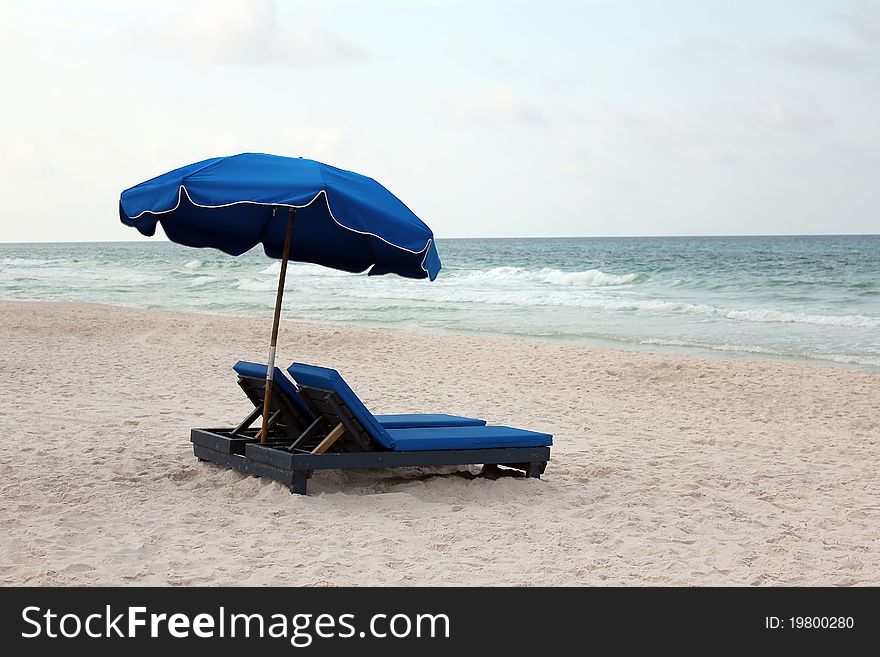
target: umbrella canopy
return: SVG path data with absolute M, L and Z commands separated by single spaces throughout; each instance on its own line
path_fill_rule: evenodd
M 408 278 L 436 278 L 441 266 L 431 230 L 394 195 L 371 178 L 311 160 L 250 153 L 209 159 L 170 171 L 122 192 L 119 204 L 120 220 L 150 237 L 160 222 L 168 238 L 183 245 L 216 248 L 232 255 L 240 255 L 260 243 L 269 257 L 282 258 L 269 349 L 260 441 L 268 441 L 271 393 L 279 323 L 288 259 L 307 262 L 351 272 L 369 271 L 370 275 L 394 273 Z M 343 431 L 342 424 L 330 432 L 337 437 Z
M 119 205 L 120 220 L 148 236 L 154 235 L 159 222 L 170 240 L 189 246 L 217 248 L 232 255 L 240 255 L 260 243 L 269 257 L 282 258 L 289 209 L 297 209 L 291 241 L 289 258 L 351 272 L 362 272 L 370 268 L 369 275 L 394 273 L 408 278 L 436 278 L 441 266 L 431 230 L 391 192 L 371 178 L 307 159 L 249 153 L 209 159 L 170 171 L 122 192 Z

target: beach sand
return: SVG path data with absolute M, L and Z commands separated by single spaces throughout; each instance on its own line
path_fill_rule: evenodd
M 542 479 L 476 477 L 435 470 L 321 472 L 312 477 L 308 497 L 292 495 L 282 485 L 196 461 L 191 452 L 190 427 L 234 425 L 251 409 L 230 368 L 237 359 L 264 360 L 271 318 L 224 317 L 72 303 L 2 301 L 0 305 L 0 366 L 3 376 L 0 467 L 0 581 L 4 584 L 277 585 L 880 585 L 880 374 L 797 364 L 694 358 L 486 337 L 442 335 L 297 322 L 282 323 L 278 360 L 284 367 L 294 359 L 338 368 L 374 412 L 450 412 L 555 434 L 552 458 Z

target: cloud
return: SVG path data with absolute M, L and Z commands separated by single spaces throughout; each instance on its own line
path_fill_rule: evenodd
M 863 69 L 871 65 L 872 57 L 863 50 L 842 47 L 823 38 L 807 36 L 774 43 L 754 37 L 744 39 L 744 43 L 722 38 L 712 34 L 696 34 L 683 38 L 674 52 L 690 57 L 730 56 L 743 54 L 761 58 L 770 57 L 788 64 L 810 69 L 824 69 L 832 71 L 839 71 Z M 877 35 L 880 37 L 880 27 Z
M 756 114 L 756 118 L 765 126 L 790 133 L 813 133 L 826 130 L 831 127 L 833 122 L 816 99 L 808 94 L 787 94 L 762 104 Z
M 493 86 L 481 93 L 470 97 L 460 98 L 454 102 L 454 109 L 456 117 L 462 122 L 487 123 L 507 122 L 526 123 L 534 126 L 546 124 L 546 118 L 538 109 L 522 101 L 506 86 Z
M 727 144 L 734 147 L 749 145 L 765 146 L 769 143 L 778 143 L 772 138 L 804 138 L 829 131 L 835 123 L 818 100 L 812 94 L 801 91 L 787 91 L 762 99 L 728 99 L 724 103 L 705 108 L 697 124 L 703 126 L 703 135 L 710 141 L 719 137 Z
M 714 132 L 721 134 L 732 144 L 768 145 L 768 138 L 781 137 L 795 137 L 802 138 L 826 132 L 835 124 L 817 99 L 809 93 L 790 91 L 760 100 L 730 100 L 705 115 L 706 120 L 710 121 Z
M 53 174 L 57 172 L 57 168 L 44 156 L 42 150 L 36 142 L 26 133 L 21 133 L 11 140 L 0 145 L 0 166 L 4 169 L 43 175 Z
M 281 24 L 277 2 L 273 0 L 231 0 L 203 1 L 188 4 L 164 25 L 138 29 L 135 34 L 126 36 L 145 47 L 190 58 L 200 63 L 228 65 L 313 67 L 357 63 L 369 58 L 368 53 L 361 47 L 324 28 L 298 19 L 295 27 L 289 28 Z
M 339 128 L 335 127 L 305 126 L 299 126 L 294 128 L 285 128 L 282 132 L 280 141 L 291 156 L 299 156 L 323 161 L 334 160 L 345 140 L 343 131 Z
M 782 43 L 764 45 L 764 50 L 770 55 L 788 63 L 807 68 L 816 68 L 841 71 L 859 69 L 869 65 L 870 60 L 858 52 L 838 46 L 821 38 L 805 37 L 790 40 Z
M 850 10 L 838 12 L 837 16 L 850 26 L 853 31 L 860 36 L 865 39 L 876 44 L 880 44 L 880 2 L 866 0 L 862 0 Z
M 26 35 L 22 32 L 21 28 L 16 21 L 6 20 L 0 24 L 0 52 L 11 54 L 19 51 L 22 47 L 26 45 Z
M 697 34 L 686 37 L 682 42 L 681 47 L 687 54 L 708 55 L 726 55 L 735 54 L 740 51 L 740 47 L 734 42 L 717 36 L 712 34 Z
M 163 170 L 208 157 L 228 155 L 244 152 L 267 152 L 293 157 L 302 157 L 328 162 L 337 161 L 352 143 L 342 128 L 334 126 L 300 125 L 271 131 L 261 135 L 246 135 L 236 131 L 215 132 L 202 135 L 196 143 L 182 147 L 176 140 L 166 141 L 149 140 L 141 142 L 136 148 L 138 161 L 151 163 L 145 170 Z
M 521 65 L 505 57 L 500 56 L 496 49 L 492 48 L 484 42 L 461 38 L 456 38 L 446 44 L 446 54 L 452 60 L 458 61 L 469 71 L 478 70 L 496 78 L 515 76 L 521 71 Z

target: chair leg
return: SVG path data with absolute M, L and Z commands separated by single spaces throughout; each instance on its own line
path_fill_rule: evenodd
M 530 462 L 526 471 L 526 477 L 540 479 L 540 476 L 544 470 L 544 463 L 538 462 Z
M 293 481 L 289 488 L 290 492 L 293 494 L 307 495 L 307 484 L 310 472 L 302 470 L 298 470 L 294 472 Z

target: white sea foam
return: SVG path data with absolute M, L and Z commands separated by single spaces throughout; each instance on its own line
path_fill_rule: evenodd
M 460 275 L 455 278 L 463 282 L 528 283 L 549 284 L 567 286 L 600 287 L 625 285 L 635 282 L 639 274 L 633 273 L 619 275 L 606 273 L 597 269 L 592 269 L 584 271 L 566 271 L 550 268 L 544 268 L 537 270 L 532 270 L 520 267 L 502 266 Z
M 577 303 L 572 305 L 589 309 L 662 313 L 680 313 L 700 315 L 716 315 L 720 312 L 716 307 L 703 304 L 695 304 L 687 302 L 658 299 L 631 299 L 612 298 L 604 299 L 600 298 Z
M 199 287 L 216 281 L 223 280 L 218 277 L 212 276 L 196 276 L 188 282 L 189 286 L 194 287 Z
M 596 339 L 676 345 L 670 338 L 681 339 L 680 348 L 821 359 L 842 363 L 880 367 L 876 336 L 880 323 L 877 300 L 848 295 L 842 282 L 815 283 L 804 280 L 805 288 L 765 286 L 745 275 L 746 284 L 737 288 L 738 276 L 725 269 L 681 269 L 652 261 L 650 254 L 641 260 L 604 255 L 582 259 L 598 266 L 578 268 L 577 255 L 566 261 L 535 254 L 533 258 L 507 258 L 506 244 L 499 254 L 488 252 L 476 257 L 448 257 L 441 277 L 432 283 L 389 276 L 368 278 L 307 263 L 289 262 L 285 305 L 293 316 L 318 318 L 329 321 L 361 321 L 434 330 L 480 331 L 578 341 Z M 268 260 L 258 252 L 238 259 L 209 251 L 157 259 L 153 251 L 121 252 L 118 260 L 103 250 L 53 250 L 12 250 L 0 257 L 0 297 L 80 300 L 249 314 L 272 304 L 281 262 Z M 519 266 L 494 266 L 507 261 Z
M 656 298 L 588 295 L 541 289 L 540 287 L 522 286 L 501 291 L 490 285 L 477 286 L 450 279 L 443 284 L 426 285 L 381 285 L 347 286 L 343 292 L 346 296 L 368 299 L 388 299 L 452 304 L 471 303 L 510 306 L 546 306 L 579 308 L 590 310 L 661 314 L 682 314 L 721 318 L 740 322 L 759 323 L 787 323 L 842 327 L 869 328 L 880 328 L 880 318 L 862 315 L 827 315 L 792 313 L 766 309 L 739 310 L 698 303 Z M 495 276 L 508 276 L 511 274 L 495 272 Z
M 765 323 L 786 323 L 811 324 L 827 326 L 868 328 L 880 328 L 880 318 L 861 315 L 821 315 L 784 312 L 768 309 L 760 310 L 733 310 L 725 313 L 725 317 L 735 320 Z
M 271 280 L 239 279 L 235 285 L 236 289 L 244 291 L 261 292 L 265 292 L 273 290 L 277 290 L 277 281 Z
M 309 263 L 290 262 L 288 265 L 287 274 L 288 277 L 313 277 L 326 278 L 349 277 L 357 274 L 354 274 Z M 258 271 L 260 275 L 272 276 L 277 279 L 280 273 L 280 261 L 276 261 Z
M 44 265 L 49 263 L 49 261 L 44 259 L 18 258 L 13 257 L 11 258 L 4 258 L 0 259 L 0 266 L 7 267 L 35 267 Z
M 586 291 L 580 292 L 559 287 L 546 289 L 536 286 L 523 286 L 500 289 L 496 286 L 467 284 L 450 279 L 441 284 L 425 285 L 414 284 L 394 285 L 384 285 L 378 282 L 362 285 L 351 285 L 338 290 L 346 296 L 365 299 L 391 299 L 399 301 L 428 302 L 434 305 L 443 304 L 460 304 L 464 303 L 535 307 L 553 306 L 585 309 L 661 313 L 665 312 L 707 315 L 717 315 L 721 312 L 717 307 L 678 301 L 632 297 L 604 296 Z
M 158 274 L 141 273 L 125 272 L 121 272 L 105 278 L 106 283 L 113 285 L 119 283 L 136 285 L 139 284 L 148 284 L 161 282 L 165 279 L 164 275 Z
M 100 285 L 137 284 L 155 283 L 163 280 L 164 276 L 160 274 L 126 270 L 103 270 L 83 268 L 63 267 L 34 267 L 21 270 L 8 270 L 3 272 L 5 280 L 34 280 L 70 284 L 82 283 L 87 285 L 92 284 Z
M 625 285 L 636 281 L 638 274 L 634 273 L 619 275 L 609 274 L 596 269 L 579 272 L 567 272 L 554 269 L 544 269 L 539 272 L 545 282 L 561 285 L 580 285 L 592 287 L 599 287 Z
M 825 360 L 842 364 L 857 365 L 873 367 L 880 367 L 880 357 L 869 355 L 818 353 L 806 351 L 799 351 L 753 345 L 748 345 L 724 343 L 717 344 L 698 341 L 667 339 L 644 339 L 637 342 L 646 346 L 663 346 L 695 348 L 734 354 L 741 353 L 788 358 L 818 360 Z

